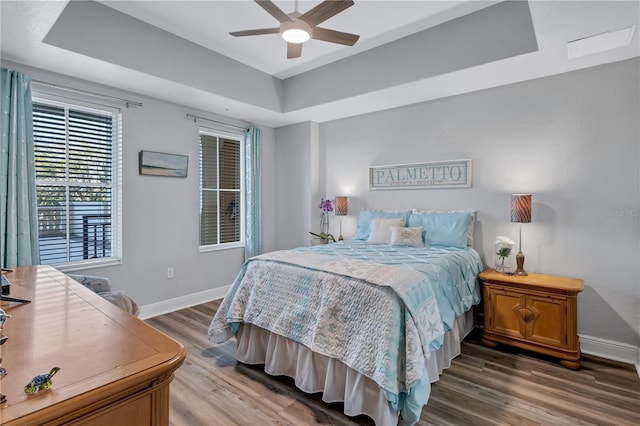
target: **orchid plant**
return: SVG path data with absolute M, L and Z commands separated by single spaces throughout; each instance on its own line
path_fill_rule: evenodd
M 334 211 L 333 205 L 331 200 L 322 198 L 318 206 L 318 208 L 322 210 L 323 214 L 327 214 L 330 212 Z
M 331 234 L 328 233 L 329 227 L 329 213 L 334 211 L 333 204 L 331 200 L 322 198 L 318 206 L 321 211 L 320 222 L 320 233 L 309 232 L 310 234 L 319 238 L 322 240 L 331 240 L 332 242 L 336 242 L 335 237 Z

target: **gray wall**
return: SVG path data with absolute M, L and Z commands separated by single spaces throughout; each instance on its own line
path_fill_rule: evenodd
M 287 249 L 309 244 L 311 239 L 308 231 L 319 232 L 319 224 L 313 224 L 310 217 L 318 212 L 313 210 L 317 205 L 321 196 L 324 196 L 324 181 L 320 179 L 323 175 L 320 162 L 318 124 L 308 122 L 279 128 L 275 130 L 276 146 L 276 203 L 279 209 L 276 222 L 277 228 L 275 243 L 275 247 L 279 249 Z
M 325 191 L 315 198 L 349 195 L 349 216 L 343 220 L 343 236 L 353 235 L 360 207 L 383 208 L 478 209 L 475 246 L 488 266 L 494 262 L 493 243 L 497 235 L 506 235 L 518 241 L 518 225 L 509 222 L 510 193 L 529 192 L 533 194 L 533 223 L 523 225 L 522 249 L 526 257 L 525 269 L 534 272 L 575 277 L 584 279 L 585 289 L 579 296 L 579 334 L 640 346 L 640 201 L 639 60 L 635 59 L 575 72 L 321 124 L 318 162 L 327 166 L 320 171 Z M 368 191 L 368 166 L 462 158 L 473 159 L 473 187 L 466 189 Z M 307 178 L 308 169 L 292 156 L 282 162 L 277 160 L 279 174 L 287 177 L 289 183 Z M 299 219 L 287 215 L 278 219 L 279 230 L 301 235 L 308 230 L 308 225 L 295 229 Z M 309 144 L 299 133 L 295 139 L 277 130 L 277 148 Z M 293 191 L 301 194 L 292 204 L 308 205 L 305 191 Z M 332 231 L 337 233 L 338 220 L 332 217 Z M 288 242 L 278 240 L 277 248 L 288 248 Z M 295 215 L 307 217 L 304 211 L 296 210 Z
M 6 66 L 25 71 L 34 79 L 98 93 L 143 102 L 144 106 L 139 108 L 122 106 L 122 163 L 123 261 L 121 265 L 81 270 L 77 273 L 110 277 L 114 290 L 124 290 L 141 306 L 150 305 L 232 284 L 244 260 L 244 249 L 240 248 L 203 252 L 198 252 L 199 238 L 199 126 L 222 127 L 208 122 L 195 123 L 185 118 L 186 113 L 204 116 L 243 127 L 250 123 L 214 115 L 135 94 L 122 92 L 106 87 L 15 64 L 2 63 Z M 264 250 L 274 250 L 275 232 L 275 149 L 274 128 L 262 127 L 262 145 Z M 138 154 L 139 150 L 148 150 L 189 155 L 188 174 L 186 179 L 138 175 Z M 166 277 L 168 267 L 174 267 L 175 276 L 172 280 Z

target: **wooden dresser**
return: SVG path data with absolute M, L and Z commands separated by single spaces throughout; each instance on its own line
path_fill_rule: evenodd
M 50 266 L 20 267 L 5 275 L 11 282 L 11 296 L 33 300 L 28 304 L 19 304 L 2 301 L 0 305 L 11 317 L 5 323 L 4 334 L 9 338 L 0 348 L 2 363 L 9 373 L 0 379 L 0 390 L 8 399 L 0 407 L 0 422 L 4 425 L 56 425 L 60 424 L 85 425 L 167 425 L 169 421 L 169 386 L 175 371 L 185 359 L 186 351 L 182 345 L 133 316 L 118 308 Z M 36 375 L 49 372 L 54 365 L 61 369 L 52 379 L 53 387 L 29 396 L 22 389 Z
M 485 345 L 495 347 L 497 343 L 507 344 L 559 358 L 564 366 L 573 369 L 579 369 L 580 349 L 577 328 L 577 295 L 583 288 L 583 280 L 540 274 L 530 274 L 526 276 L 510 276 L 489 269 L 482 272 L 479 277 L 483 284 L 484 327 L 482 340 Z

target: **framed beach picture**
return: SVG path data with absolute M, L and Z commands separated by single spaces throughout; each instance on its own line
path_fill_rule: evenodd
M 143 150 L 139 152 L 139 174 L 144 175 L 148 175 L 174 177 L 187 177 L 188 156 L 182 155 L 163 153 Z

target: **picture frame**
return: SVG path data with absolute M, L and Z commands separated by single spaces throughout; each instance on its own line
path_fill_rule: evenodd
M 141 150 L 139 153 L 139 175 L 146 175 L 170 177 L 187 177 L 188 163 L 188 156 L 184 155 L 157 152 L 152 151 Z
M 471 187 L 472 169 L 472 159 L 460 159 L 395 165 L 375 166 L 369 167 L 369 190 L 378 190 L 415 189 L 466 188 Z

